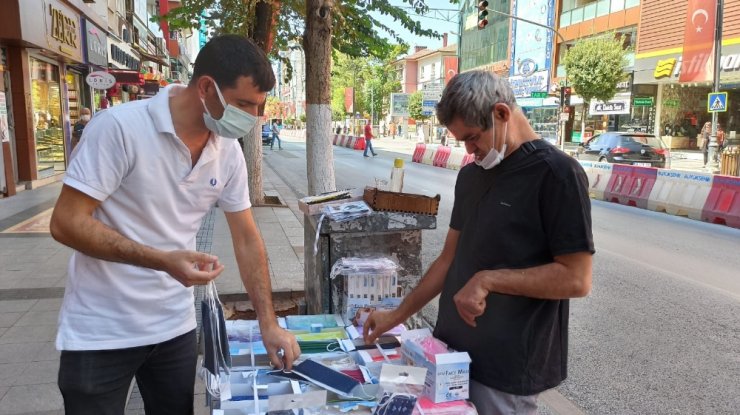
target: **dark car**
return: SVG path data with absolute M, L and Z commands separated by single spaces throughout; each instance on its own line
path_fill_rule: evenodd
M 269 145 L 271 142 L 272 138 L 271 125 L 268 123 L 266 123 L 262 125 L 262 144 L 265 145 Z
M 593 137 L 579 148 L 579 159 L 639 166 L 665 168 L 670 166 L 670 151 L 660 138 L 648 134 L 633 132 L 606 132 Z

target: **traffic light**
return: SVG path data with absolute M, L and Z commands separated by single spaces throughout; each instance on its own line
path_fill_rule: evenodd
M 488 9 L 489 2 L 485 0 L 479 2 L 477 7 L 478 9 L 478 29 L 480 30 L 485 28 L 488 24 L 488 12 L 487 7 Z
M 571 87 L 562 87 L 560 90 L 560 102 L 562 106 L 570 106 L 571 96 Z

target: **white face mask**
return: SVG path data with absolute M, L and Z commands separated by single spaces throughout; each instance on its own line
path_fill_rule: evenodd
M 508 121 L 504 125 L 504 143 L 500 152 L 495 149 L 495 119 L 492 114 L 492 121 L 494 121 L 492 125 L 492 129 L 493 139 L 492 147 L 486 156 L 482 160 L 474 159 L 475 164 L 481 167 L 486 170 L 491 169 L 501 163 L 502 160 L 504 159 L 507 146 L 505 141 L 507 133 Z
M 244 136 L 252 130 L 257 120 L 257 117 L 233 106 L 226 103 L 217 84 L 213 81 L 216 89 L 219 99 L 223 106 L 224 110 L 222 117 L 217 120 L 212 117 L 205 104 L 205 101 L 202 97 L 201 100 L 205 109 L 204 118 L 205 125 L 209 130 L 222 137 L 230 139 L 236 139 Z
M 90 115 L 82 114 L 84 115 L 80 115 L 80 121 L 85 122 L 89 122 L 91 118 L 91 116 Z

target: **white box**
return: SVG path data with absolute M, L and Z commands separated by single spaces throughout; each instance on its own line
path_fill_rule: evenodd
M 434 355 L 434 362 L 428 359 L 421 348 L 410 339 L 433 336 L 428 328 L 407 331 L 401 335 L 401 351 L 406 363 L 416 366 L 425 367 L 427 371 L 424 389 L 424 395 L 435 403 L 459 400 L 469 399 L 469 377 L 471 360 L 467 352 L 454 352 L 442 353 Z

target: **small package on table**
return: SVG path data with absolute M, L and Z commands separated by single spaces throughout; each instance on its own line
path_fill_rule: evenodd
M 404 293 L 398 279 L 399 266 L 389 258 L 383 257 L 362 258 L 352 257 L 346 257 L 338 260 L 333 266 L 330 274 L 332 281 L 332 308 L 344 318 L 347 324 L 358 325 L 361 316 L 375 310 L 391 310 L 397 308 L 403 299 Z
M 424 391 L 424 395 L 435 403 L 469 399 L 469 384 L 470 364 L 471 360 L 467 352 L 455 352 L 448 349 L 445 343 L 433 337 L 429 329 L 408 330 L 401 335 L 401 352 L 406 363 L 416 366 L 423 367 L 427 369 Z

